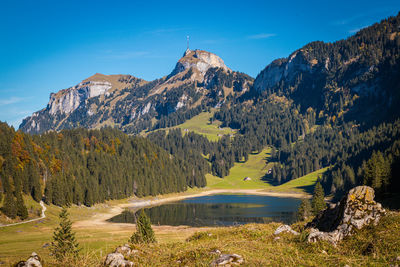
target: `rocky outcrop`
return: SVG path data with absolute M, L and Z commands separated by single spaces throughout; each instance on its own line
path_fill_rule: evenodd
M 274 233 L 274 235 L 278 235 L 282 233 L 283 232 L 287 232 L 295 235 L 299 235 L 299 233 L 293 230 L 292 229 L 289 225 L 282 225 L 278 227 Z
M 21 261 L 14 266 L 18 267 L 42 267 L 41 260 L 39 256 L 34 252 L 33 252 L 29 258 L 25 261 Z
M 62 113 L 70 113 L 80 106 L 80 104 L 87 99 L 98 96 L 105 93 L 112 88 L 112 83 L 105 81 L 85 81 L 87 82 L 82 82 L 75 86 L 61 91 L 56 94 L 51 94 L 48 106 L 49 112 L 52 116 L 53 115 L 59 112 Z
M 315 242 L 319 240 L 324 240 L 335 244 L 347 236 L 351 235 L 356 229 L 360 229 L 367 225 L 372 224 L 376 225 L 380 219 L 387 212 L 382 208 L 381 204 L 374 201 L 374 191 L 371 187 L 365 186 L 359 186 L 350 190 L 348 194 L 337 204 L 333 204 L 327 209 L 320 213 L 313 221 L 306 225 L 306 227 L 311 229 L 308 239 L 309 242 Z
M 226 266 L 239 265 L 243 263 L 244 261 L 243 257 L 237 254 L 221 254 L 217 259 L 212 262 L 210 266 Z
M 185 51 L 184 55 L 177 63 L 174 69 L 169 76 L 169 78 L 179 73 L 189 69 L 193 67 L 199 71 L 204 75 L 209 68 L 221 68 L 225 70 L 225 71 L 230 70 L 224 63 L 224 62 L 221 58 L 214 54 L 206 51 L 200 50 L 189 50 L 189 49 Z
M 290 81 L 294 80 L 299 73 L 304 72 L 311 72 L 314 65 L 313 62 L 310 62 L 306 59 L 305 52 L 299 49 L 287 58 L 283 59 L 278 59 L 274 61 L 270 64 L 259 74 L 254 82 L 254 89 L 260 92 L 272 87 L 278 84 L 282 80 Z

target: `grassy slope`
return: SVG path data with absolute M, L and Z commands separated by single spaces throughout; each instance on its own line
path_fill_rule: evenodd
M 261 152 L 257 154 L 250 154 L 247 162 L 241 163 L 236 163 L 230 170 L 230 174 L 224 178 L 220 178 L 209 174 L 206 175 L 207 181 L 207 188 L 212 189 L 264 189 L 267 191 L 290 192 L 299 193 L 312 193 L 312 190 L 318 178 L 328 168 L 324 168 L 278 186 L 274 186 L 264 180 L 262 180 L 267 171 L 273 166 L 273 163 L 268 162 L 270 155 L 270 149 L 266 148 Z M 251 181 L 244 181 L 244 177 L 250 177 Z
M 235 131 L 227 127 L 223 128 L 219 128 L 222 122 L 218 121 L 214 121 L 211 125 L 209 121 L 215 113 L 215 109 L 210 112 L 203 112 L 187 121 L 182 124 L 173 127 L 163 128 L 163 130 L 166 130 L 178 128 L 182 129 L 182 131 L 188 130 L 205 136 L 211 141 L 216 141 L 221 137 L 217 135 L 235 134 Z
M 347 238 L 336 247 L 324 242 L 312 244 L 305 241 L 308 232 L 304 231 L 298 236 L 283 233 L 280 240 L 275 240 L 273 233 L 279 224 L 273 223 L 261 225 L 251 224 L 238 227 L 227 227 L 209 231 L 209 234 L 197 234 L 192 242 L 179 242 L 171 244 L 161 244 L 137 246 L 140 254 L 132 259 L 136 266 L 208 266 L 217 256 L 210 252 L 218 248 L 222 253 L 235 253 L 244 257 L 246 266 L 343 266 L 347 264 L 351 266 L 388 266 L 395 263 L 395 259 L 400 253 L 400 214 L 392 213 L 382 219 L 378 226 L 366 227 L 351 237 Z M 302 231 L 300 223 L 293 227 L 298 231 Z
M 324 172 L 329 168 L 327 167 L 326 167 L 308 174 L 299 178 L 290 181 L 278 186 L 273 187 L 273 191 L 284 192 L 301 192 L 312 193 L 314 186 L 317 181 L 318 177 L 321 177 Z
M 247 162 L 241 163 L 235 163 L 233 167 L 230 170 L 230 174 L 223 178 L 221 178 L 207 174 L 207 187 L 211 189 L 257 189 L 268 188 L 272 186 L 265 181 L 261 180 L 270 167 L 272 167 L 272 163 L 268 163 L 267 160 L 270 156 L 270 149 L 268 148 L 257 154 L 250 154 Z M 250 181 L 246 181 L 242 180 L 246 177 L 250 177 L 252 179 Z

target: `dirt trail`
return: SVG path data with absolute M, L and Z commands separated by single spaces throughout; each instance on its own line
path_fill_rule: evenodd
M 9 224 L 5 225 L 0 225 L 0 229 L 2 227 L 5 227 L 10 226 L 23 224 L 36 221 L 46 218 L 45 212 L 47 208 L 45 206 L 43 202 L 44 201 L 40 201 L 40 204 L 42 208 L 41 215 L 41 217 L 29 220 L 16 223 Z

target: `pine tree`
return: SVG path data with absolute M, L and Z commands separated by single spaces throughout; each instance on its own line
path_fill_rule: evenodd
M 310 202 L 308 199 L 303 199 L 299 207 L 297 215 L 299 221 L 307 220 L 312 214 L 312 210 Z
M 50 249 L 54 257 L 60 262 L 64 260 L 69 256 L 77 257 L 80 249 L 77 249 L 79 245 L 75 238 L 75 234 L 72 230 L 72 224 L 69 219 L 69 215 L 67 210 L 64 206 L 59 214 L 60 222 L 59 226 L 55 230 L 53 234 L 53 241 Z
M 326 208 L 326 204 L 324 200 L 324 191 L 321 184 L 319 180 L 318 180 L 315 186 L 312 201 L 312 210 L 314 214 L 315 215 L 319 214 L 318 213 Z
M 13 194 L 11 191 L 7 191 L 5 195 L 2 211 L 6 216 L 12 219 L 16 218 L 17 214 L 15 199 Z
M 28 211 L 24 203 L 24 201 L 22 197 L 22 193 L 20 192 L 17 193 L 16 202 L 16 215 L 20 217 L 21 220 L 24 220 L 28 218 Z
M 130 241 L 130 242 L 135 244 L 140 243 L 152 243 L 156 242 L 155 235 L 153 230 L 151 226 L 151 222 L 147 215 L 145 213 L 143 209 L 136 223 L 136 232 L 131 236 Z

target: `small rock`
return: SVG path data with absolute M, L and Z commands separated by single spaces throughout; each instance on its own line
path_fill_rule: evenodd
M 344 267 L 350 267 L 347 263 Z
M 237 254 L 222 254 L 215 260 L 211 263 L 211 266 L 224 266 L 239 265 L 243 263 L 243 257 Z
M 129 245 L 130 244 L 126 244 L 122 246 L 116 248 L 114 252 L 116 253 L 120 253 L 127 257 L 132 255 L 133 254 L 138 253 L 138 250 L 132 250 Z
M 20 267 L 42 267 L 42 265 L 40 261 L 41 260 L 39 256 L 34 252 L 33 252 L 29 258 L 25 261 L 21 261 L 15 266 Z
M 397 256 L 396 259 L 396 261 L 400 261 L 400 256 Z
M 50 243 L 47 243 L 43 244 L 42 248 L 45 248 L 50 246 Z
M 287 232 L 291 233 L 295 235 L 299 235 L 299 233 L 293 230 L 292 229 L 289 225 L 282 225 L 278 227 L 274 233 L 274 235 L 278 235 L 283 232 Z
M 124 256 L 120 253 L 115 253 L 115 252 L 107 255 L 105 262 L 105 266 L 110 267 L 129 267 L 133 266 L 133 262 L 126 260 Z
M 322 250 L 321 253 L 327 255 L 328 253 L 324 250 Z
M 274 238 L 275 241 L 280 240 L 280 237 L 278 236 Z
M 213 254 L 220 255 L 221 253 L 221 251 L 217 249 L 212 250 L 210 253 Z

